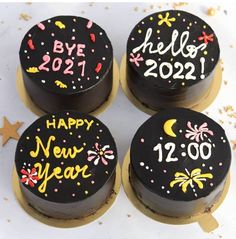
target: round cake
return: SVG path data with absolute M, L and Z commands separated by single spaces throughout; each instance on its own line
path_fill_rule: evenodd
M 66 219 L 81 218 L 96 212 L 99 208 L 105 204 L 113 192 L 113 188 L 116 175 L 115 171 L 117 162 L 117 152 L 114 140 L 109 130 L 104 124 L 94 117 L 73 111 L 63 111 L 59 113 L 45 115 L 37 120 L 25 130 L 18 143 L 15 155 L 15 164 L 22 193 L 26 201 L 34 208 L 45 215 L 55 218 L 62 218 Z
M 129 173 L 131 185 L 139 200 L 151 210 L 160 214 L 173 217 L 186 217 L 209 211 L 222 194 L 231 163 L 231 153 L 230 146 L 224 131 L 221 126 L 205 115 L 191 110 L 180 108 L 171 108 L 173 109 L 163 110 L 148 119 L 137 131 L 132 141 L 130 152 L 130 160 Z
M 187 12 L 176 10 L 172 10 L 155 13 L 148 16 L 141 20 L 133 29 L 128 39 L 127 46 L 127 60 L 126 69 L 127 83 L 129 88 L 135 97 L 142 103 L 148 107 L 155 110 L 170 107 L 185 107 L 187 108 L 200 100 L 203 95 L 209 90 L 219 58 L 220 52 L 218 40 L 213 30 L 208 24 L 198 17 Z
M 113 52 L 111 43 L 105 31 L 99 26 L 90 20 L 84 18 L 72 16 L 57 16 L 41 22 L 31 28 L 26 34 L 22 41 L 19 54 L 24 84 L 27 91 L 33 102 L 40 108 L 46 112 L 54 112 L 60 110 L 79 110 L 80 112 L 87 113 L 96 109 L 107 100 L 112 88 L 113 66 Z

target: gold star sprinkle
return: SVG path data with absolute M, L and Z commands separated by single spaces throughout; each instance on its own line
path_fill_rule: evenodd
M 13 124 L 10 123 L 6 117 L 4 117 L 3 120 L 3 126 L 4 127 L 0 128 L 0 135 L 2 135 L 2 146 L 3 146 L 7 143 L 10 138 L 17 140 L 18 140 L 20 136 L 19 135 L 17 132 L 17 131 L 21 126 L 24 123 L 22 122 L 17 122 Z

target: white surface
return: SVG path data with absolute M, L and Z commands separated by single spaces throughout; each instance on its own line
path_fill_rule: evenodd
M 156 238 L 160 239 L 171 238 L 191 239 L 208 238 L 233 238 L 236 234 L 236 191 L 236 164 L 234 159 L 232 163 L 230 190 L 225 201 L 214 214 L 220 225 L 218 229 L 211 233 L 207 234 L 203 232 L 197 223 L 177 226 L 163 224 L 148 218 L 136 209 L 127 198 L 122 188 L 116 201 L 108 212 L 96 221 L 82 227 L 67 229 L 60 229 L 47 226 L 35 220 L 25 213 L 16 200 L 12 191 L 11 182 L 11 175 L 14 158 L 14 153 L 17 142 L 12 140 L 4 147 L 0 146 L 0 239 L 6 239 L 15 238 L 19 239 L 74 238 L 81 238 L 85 239 L 94 238 L 146 238 Z M 159 4 L 154 4 L 154 9 L 150 9 L 151 3 L 95 3 L 91 7 L 89 3 L 53 4 L 34 3 L 30 6 L 24 3 L 16 4 L 0 4 L 0 113 L 0 127 L 2 127 L 2 117 L 6 115 L 12 123 L 18 120 L 25 122 L 20 132 L 24 131 L 37 117 L 26 108 L 18 97 L 15 85 L 16 68 L 19 64 L 18 52 L 21 40 L 28 29 L 40 21 L 59 14 L 80 15 L 92 19 L 106 30 L 112 42 L 116 59 L 120 62 L 122 56 L 125 51 L 126 41 L 133 26 L 146 15 L 159 10 L 159 5 L 168 10 L 173 5 Z M 220 92 L 216 100 L 207 110 L 210 116 L 217 121 L 221 118 L 225 122 L 223 126 L 230 140 L 236 139 L 236 129 L 232 126 L 236 123 L 236 119 L 226 118 L 219 114 L 218 109 L 230 104 L 236 108 L 235 92 L 236 86 L 235 78 L 236 74 L 235 60 L 236 56 L 236 40 L 235 21 L 235 7 L 222 0 L 221 12 L 217 12 L 216 16 L 210 17 L 204 13 L 209 6 L 218 7 L 214 5 L 201 5 L 191 4 L 180 9 L 188 10 L 206 20 L 213 28 L 217 34 L 221 47 L 221 56 L 224 61 L 224 80 L 228 81 L 228 85 L 222 85 Z M 105 112 L 98 116 L 110 129 L 117 143 L 120 161 L 122 161 L 136 130 L 149 116 L 135 108 L 128 100 L 120 89 L 115 101 Z M 33 17 L 28 21 L 18 20 L 21 13 L 26 13 Z M 223 9 L 227 9 L 228 15 L 224 14 Z M 138 7 L 138 11 L 134 11 L 134 7 Z M 230 48 L 230 44 L 234 45 L 234 48 Z M 228 121 L 232 122 L 231 126 Z

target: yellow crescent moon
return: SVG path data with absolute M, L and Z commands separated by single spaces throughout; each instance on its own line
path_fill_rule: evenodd
M 164 124 L 163 128 L 165 133 L 170 136 L 172 137 L 176 137 L 176 134 L 173 132 L 172 127 L 177 121 L 176 119 L 170 119 L 168 120 L 164 123 Z

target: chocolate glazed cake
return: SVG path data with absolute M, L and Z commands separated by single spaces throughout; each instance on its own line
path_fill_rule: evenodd
M 129 169 L 131 185 L 139 200 L 151 210 L 160 214 L 173 217 L 187 217 L 210 210 L 217 201 L 221 195 L 228 175 L 231 161 L 231 153 L 230 146 L 223 129 L 216 122 L 204 115 L 187 109 L 179 108 L 171 108 L 173 109 L 163 110 L 150 118 L 138 129 L 132 141 L 130 153 L 130 164 Z
M 152 109 L 157 110 L 161 108 L 174 107 L 188 107 L 196 102 L 209 90 L 219 58 L 220 52 L 218 40 L 213 30 L 208 24 L 198 17 L 186 12 L 177 10 L 172 10 L 155 13 L 148 16 L 141 20 L 133 29 L 128 39 L 127 46 L 127 64 L 126 71 L 128 87 L 136 98 L 143 104 Z
M 117 152 L 114 140 L 109 130 L 104 124 L 94 117 L 72 111 L 64 111 L 59 113 L 49 114 L 38 119 L 23 133 L 18 143 L 15 155 L 15 164 L 22 193 L 27 203 L 43 214 L 53 218 L 70 219 L 84 217 L 96 212 L 102 205 L 106 203 L 112 193 L 116 175 L 115 171 L 117 162 Z
M 46 112 L 54 112 L 60 110 L 78 110 L 81 112 L 88 113 L 98 108 L 103 102 L 107 100 L 112 88 L 113 66 L 113 52 L 111 43 L 105 31 L 92 21 L 84 18 L 72 16 L 57 16 L 39 23 L 31 28 L 25 36 L 21 44 L 20 51 L 20 60 L 24 84 L 29 95 L 34 103 L 39 107 Z

